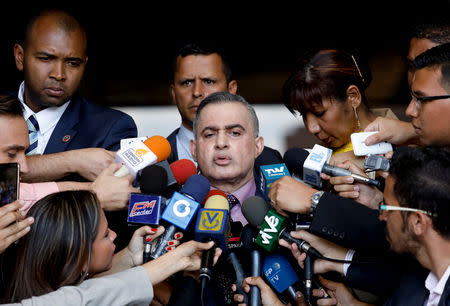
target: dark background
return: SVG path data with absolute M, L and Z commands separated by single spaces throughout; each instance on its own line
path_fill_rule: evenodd
M 279 103 L 281 87 L 297 57 L 304 49 L 312 47 L 345 47 L 355 54 L 359 63 L 367 62 L 372 71 L 373 81 L 368 91 L 369 99 L 374 105 L 403 104 L 409 102 L 406 84 L 405 58 L 408 46 L 408 32 L 416 22 L 450 18 L 450 1 L 317 1 L 313 3 L 297 0 L 296 4 L 280 2 L 192 2 L 157 4 L 151 1 L 141 2 L 78 2 L 74 5 L 58 6 L 71 12 L 84 26 L 88 34 L 88 49 L 89 61 L 81 88 L 81 92 L 97 103 L 110 106 L 141 105 L 165 105 L 171 103 L 168 88 L 168 78 L 172 56 L 181 44 L 192 40 L 213 42 L 223 46 L 233 68 L 234 76 L 238 81 L 238 92 L 252 103 Z M 23 27 L 30 15 L 38 9 L 51 6 L 45 3 L 38 5 L 14 4 L 12 9 L 4 10 L 1 19 L 0 28 L 1 90 L 16 90 L 22 79 L 21 74 L 16 71 L 13 55 L 13 43 L 21 38 Z

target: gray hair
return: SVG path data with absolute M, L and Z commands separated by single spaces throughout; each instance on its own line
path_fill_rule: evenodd
M 196 138 L 197 131 L 198 119 L 202 110 L 206 105 L 211 104 L 235 103 L 239 103 L 245 106 L 249 112 L 252 124 L 253 130 L 253 134 L 255 138 L 259 136 L 259 121 L 257 117 L 256 113 L 253 107 L 241 96 L 236 94 L 232 94 L 228 92 L 217 92 L 208 96 L 204 99 L 202 101 L 198 107 L 195 118 L 193 122 L 193 127 L 194 137 Z

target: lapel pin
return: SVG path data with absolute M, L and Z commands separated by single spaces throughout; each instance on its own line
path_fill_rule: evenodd
M 71 136 L 69 135 L 65 135 L 62 139 L 63 142 L 68 142 L 70 140 Z

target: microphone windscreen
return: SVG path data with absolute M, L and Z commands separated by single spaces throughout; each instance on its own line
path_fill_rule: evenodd
M 283 158 L 288 169 L 290 173 L 295 174 L 299 177 L 303 177 L 303 165 L 305 161 L 308 157 L 309 156 L 309 152 L 305 149 L 299 148 L 294 147 L 287 150 L 284 155 Z
M 181 194 L 185 194 L 193 198 L 197 203 L 201 203 L 206 196 L 210 190 L 210 184 L 207 178 L 202 175 L 198 174 L 194 174 L 188 178 L 185 184 L 181 187 L 180 192 Z
M 208 197 L 208 198 L 205 203 L 204 208 L 211 209 L 221 209 L 229 211 L 229 205 L 228 200 L 227 198 L 222 196 L 223 195 L 215 195 Z
M 270 205 L 262 198 L 258 196 L 251 196 L 245 200 L 242 204 L 242 213 L 249 223 L 253 226 L 258 228 L 264 223 L 264 219 L 270 208 Z
M 144 143 L 157 157 L 157 162 L 159 162 L 168 158 L 171 152 L 171 146 L 167 139 L 161 136 L 157 135 L 155 135 L 145 140 Z
M 256 246 L 254 242 L 256 237 L 258 233 L 258 230 L 250 224 L 246 224 L 243 228 L 241 233 L 240 240 L 242 244 L 242 249 L 247 252 L 249 252 L 255 249 L 257 247 Z
M 227 198 L 227 195 L 222 191 L 218 189 L 211 189 L 205 198 L 202 203 L 202 206 L 204 206 L 209 197 L 216 195 L 222 196 L 226 198 Z
M 167 186 L 168 178 L 166 170 L 162 167 L 158 165 L 154 164 L 149 166 L 148 166 L 143 169 L 141 174 L 139 183 L 141 192 L 147 194 L 155 194 L 159 195 L 165 192 Z
M 188 178 L 193 175 L 197 173 L 197 168 L 194 163 L 191 160 L 187 159 L 180 159 L 176 161 L 175 161 L 170 164 L 170 168 L 177 182 L 177 184 L 181 186 L 184 185 Z

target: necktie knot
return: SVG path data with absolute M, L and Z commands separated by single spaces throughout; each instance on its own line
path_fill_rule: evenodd
M 33 132 L 38 132 L 39 130 L 39 125 L 34 115 L 32 115 L 27 119 L 28 131 L 29 129 L 29 134 Z
M 227 196 L 230 207 L 230 211 L 235 205 L 239 204 L 239 200 L 233 195 L 232 194 L 228 194 Z

